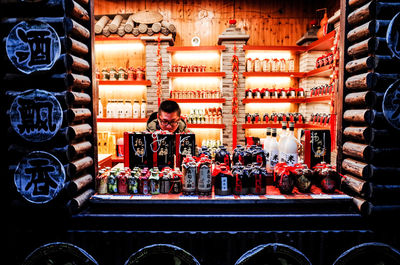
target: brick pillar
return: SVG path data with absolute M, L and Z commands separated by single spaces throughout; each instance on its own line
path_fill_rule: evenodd
M 148 40 L 145 42 L 146 52 L 146 78 L 152 82 L 152 85 L 147 88 L 147 118 L 152 113 L 158 110 L 157 84 L 157 78 L 156 74 L 158 69 L 157 61 L 158 63 L 157 56 L 158 43 L 155 38 L 154 40 Z M 170 60 L 170 55 L 167 51 L 167 47 L 170 47 L 170 42 L 162 40 L 161 43 L 162 70 L 161 75 L 162 91 L 161 100 L 169 98 L 169 81 L 167 77 L 167 73 L 171 64 Z
M 235 41 L 228 40 L 220 42 L 227 47 L 222 53 L 222 69 L 221 71 L 226 73 L 226 77 L 222 81 L 222 96 L 227 100 L 223 108 L 223 122 L 226 126 L 226 128 L 223 132 L 223 142 L 231 152 L 236 146 L 232 146 L 233 142 L 233 133 L 232 120 L 233 116 L 232 111 L 233 84 L 232 79 L 232 65 L 231 61 L 234 54 L 239 58 L 239 84 L 237 89 L 238 103 L 238 110 L 239 112 L 237 116 L 237 144 L 241 144 L 244 145 L 245 135 L 244 130 L 241 129 L 241 124 L 243 123 L 245 114 L 245 107 L 241 100 L 245 97 L 245 80 L 242 74 L 245 70 L 245 54 L 243 47 L 247 41 L 243 40 Z M 236 44 L 236 54 L 234 51 L 234 47 Z
M 218 37 L 218 45 L 225 45 L 226 49 L 222 53 L 222 67 L 221 71 L 225 72 L 226 77 L 222 79 L 222 95 L 226 100 L 223 109 L 223 122 L 226 126 L 226 128 L 223 132 L 223 143 L 232 152 L 236 146 L 233 146 L 233 129 L 232 120 L 233 116 L 232 111 L 233 84 L 232 79 L 232 65 L 231 61 L 234 54 L 238 55 L 239 65 L 239 83 L 237 89 L 238 104 L 237 125 L 237 144 L 241 144 L 244 145 L 245 141 L 245 133 L 241 126 L 243 123 L 245 115 L 245 107 L 242 103 L 242 100 L 245 96 L 245 80 L 242 73 L 245 72 L 245 54 L 243 47 L 247 43 L 249 36 L 239 28 L 236 28 L 235 24 L 230 24 L 228 28 Z M 234 47 L 236 44 L 236 54 L 234 51 Z

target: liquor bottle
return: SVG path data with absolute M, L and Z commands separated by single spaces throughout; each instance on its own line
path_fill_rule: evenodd
M 271 141 L 271 129 L 272 128 L 268 127 L 266 133 L 266 137 L 264 141 L 264 150 L 266 159 L 266 163 L 268 163 L 269 157 L 270 156 L 269 149 L 269 145 Z
M 298 142 L 295 136 L 294 135 L 294 122 L 289 122 L 289 133 L 287 137 L 286 138 L 283 148 L 283 152 L 285 155 L 285 161 L 283 162 L 286 162 L 288 166 L 293 166 L 298 162 L 297 143 Z
M 113 194 L 118 192 L 117 185 L 116 172 L 113 170 L 112 170 L 109 175 L 107 179 L 107 185 L 108 193 Z
M 134 100 L 134 103 L 132 107 L 133 117 L 134 119 L 138 119 L 140 116 L 140 105 L 138 101 L 139 100 Z
M 124 108 L 125 118 L 132 118 L 132 105 L 130 100 L 126 100 L 124 104 Z
M 267 165 L 267 172 L 272 174 L 275 166 L 279 161 L 279 147 L 278 143 L 276 139 L 276 128 L 272 128 L 272 137 L 270 141 L 269 148 L 269 155 L 270 153 L 269 159 Z
M 101 98 L 99 98 L 98 103 L 98 118 L 103 118 L 103 107 L 101 102 Z
M 146 118 L 146 108 L 147 104 L 146 106 L 146 101 L 144 100 L 142 100 L 140 110 L 140 118 Z
M 279 162 L 286 162 L 286 155 L 284 152 L 284 148 L 287 137 L 287 123 L 286 121 L 282 121 L 282 131 L 280 135 L 279 144 Z

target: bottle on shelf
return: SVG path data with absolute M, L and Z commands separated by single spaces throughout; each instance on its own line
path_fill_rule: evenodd
M 124 107 L 125 118 L 132 118 L 133 113 L 132 112 L 132 105 L 130 100 L 125 100 Z
M 134 102 L 132 108 L 133 117 L 134 119 L 138 119 L 140 116 L 140 105 L 138 100 L 134 100 Z
M 113 109 L 114 105 L 114 100 L 110 100 L 112 99 L 108 100 L 106 108 L 106 117 L 108 118 L 112 118 L 114 115 L 114 107 Z
M 280 161 L 282 162 L 286 162 L 288 166 L 294 166 L 298 161 L 298 154 L 297 149 L 298 151 L 297 145 L 298 141 L 296 137 L 294 135 L 294 122 L 289 122 L 289 132 L 286 138 L 283 148 L 283 152 L 285 155 L 285 161 Z
M 125 118 L 124 105 L 123 100 L 118 100 L 116 105 L 116 109 L 117 117 L 115 118 Z
M 273 173 L 275 165 L 279 162 L 279 146 L 277 141 L 276 138 L 277 135 L 276 128 L 272 128 L 272 132 L 271 135 L 272 137 L 270 141 L 268 146 L 269 150 L 269 159 L 267 163 L 267 172 L 269 173 Z
M 286 155 L 284 152 L 284 146 L 288 135 L 287 132 L 287 123 L 286 121 L 282 121 L 282 130 L 280 135 L 279 144 L 279 162 L 285 162 L 285 159 Z
M 144 100 L 142 100 L 140 108 L 140 118 L 146 118 L 146 106 L 147 108 L 146 101 Z
M 271 140 L 271 129 L 272 128 L 268 127 L 266 133 L 266 137 L 264 141 L 264 150 L 267 163 L 268 163 L 269 158 L 270 156 L 269 147 Z
M 103 118 L 103 107 L 101 102 L 101 98 L 99 98 L 98 103 L 98 116 L 96 117 L 100 118 Z

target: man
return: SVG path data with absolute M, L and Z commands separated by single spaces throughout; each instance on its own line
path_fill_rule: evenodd
M 180 118 L 181 112 L 179 105 L 174 101 L 166 100 L 161 103 L 159 107 L 158 112 L 152 113 L 148 119 L 146 129 L 151 132 L 159 130 L 163 130 L 168 131 L 172 133 L 183 133 L 188 132 L 186 122 Z

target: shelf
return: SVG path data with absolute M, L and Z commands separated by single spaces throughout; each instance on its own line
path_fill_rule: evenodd
M 277 98 L 263 99 L 265 98 L 257 99 L 250 99 L 246 98 L 241 100 L 243 104 L 254 103 L 305 103 L 305 98 L 293 98 L 295 99 L 287 98 Z
M 133 118 L 97 118 L 97 122 L 112 123 L 124 123 L 128 122 L 133 123 L 146 123 L 148 119 L 146 118 L 137 118 L 139 119 Z
M 334 39 L 336 34 L 335 30 L 333 30 L 326 35 L 310 44 L 311 45 L 305 46 L 307 47 L 306 51 L 328 50 L 329 50 L 332 48 Z
M 134 85 L 147 86 L 151 86 L 152 82 L 149 80 L 138 81 L 134 80 L 99 80 L 99 85 Z
M 324 66 L 323 67 L 317 68 L 306 73 L 305 73 L 304 77 L 329 77 L 332 73 L 332 64 Z
M 167 100 L 171 100 L 174 101 L 178 103 L 225 103 L 226 101 L 226 99 L 225 98 L 221 98 L 203 99 L 176 99 L 170 98 Z
M 280 123 L 259 123 L 257 124 L 242 124 L 242 129 L 265 129 L 269 127 L 272 128 L 282 128 L 282 124 Z M 295 128 L 308 129 L 325 129 L 329 130 L 330 129 L 329 125 L 323 126 L 324 125 L 320 125 L 305 123 L 295 123 Z
M 216 46 L 192 46 L 174 47 L 167 47 L 167 52 L 180 52 L 195 51 L 193 52 L 200 51 L 221 51 L 226 49 L 226 46 L 224 45 L 218 45 Z
M 296 77 L 300 78 L 305 76 L 304 75 L 307 73 L 301 72 L 244 72 L 243 75 L 243 77 Z
M 310 97 L 305 99 L 305 103 L 317 102 L 330 101 L 331 101 L 332 97 L 332 95 L 326 95 L 322 96 L 316 96 Z
M 307 50 L 307 46 L 258 46 L 244 45 L 243 48 L 243 50 L 248 51 L 289 51 L 298 52 L 303 52 Z
M 192 124 L 188 123 L 187 126 L 188 128 L 199 129 L 199 128 L 204 129 L 202 128 L 207 129 L 225 129 L 225 124 Z
M 167 72 L 167 77 L 225 77 L 225 72 L 191 72 L 187 73 L 175 72 L 169 72 L 168 74 Z

